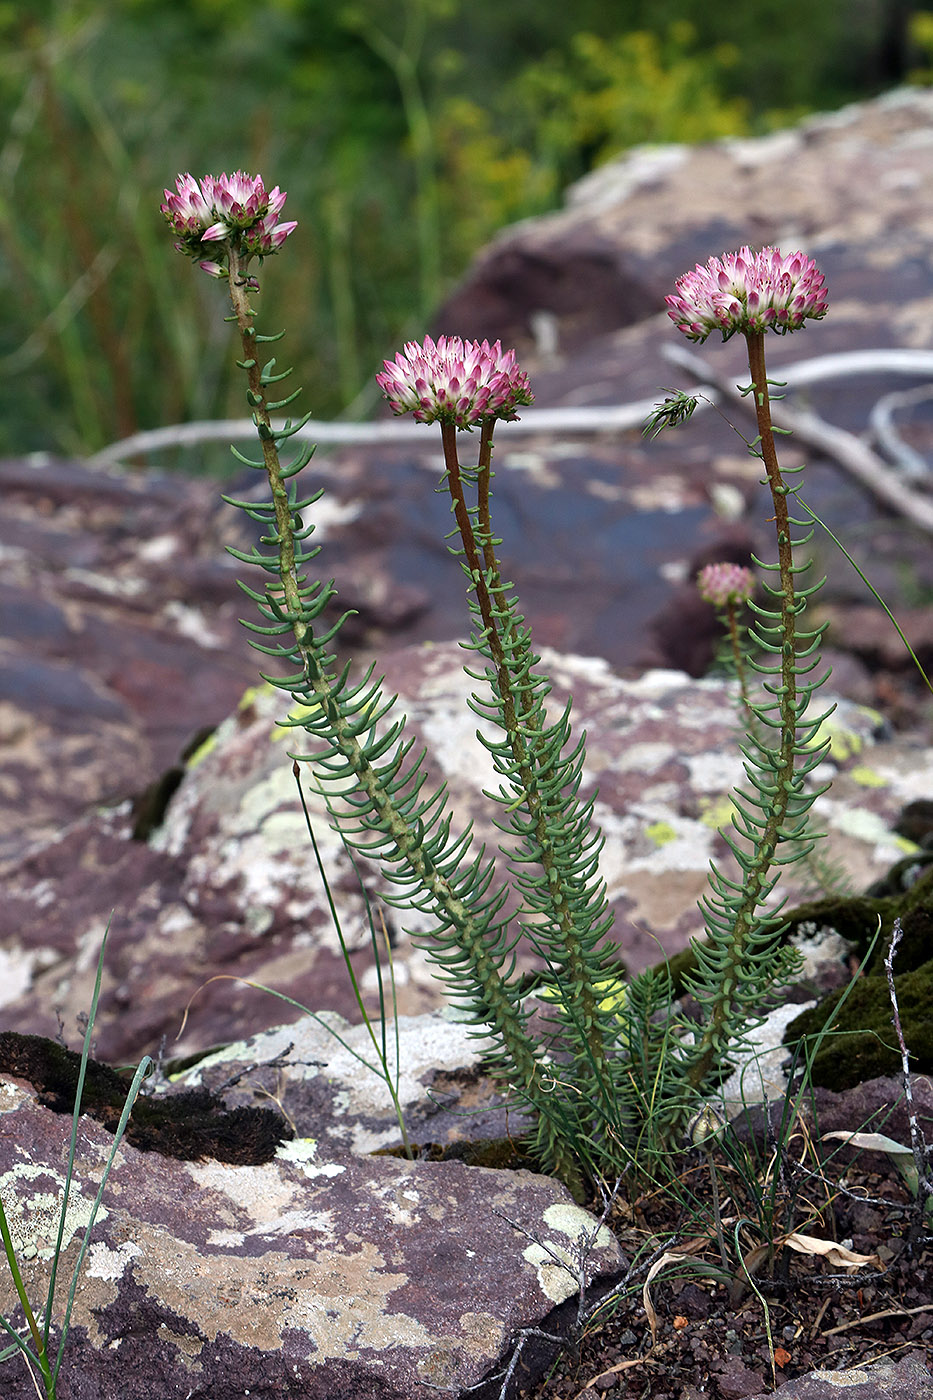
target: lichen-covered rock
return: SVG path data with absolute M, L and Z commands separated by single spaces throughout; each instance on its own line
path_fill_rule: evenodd
M 286 1395 L 298 1400 L 425 1400 L 478 1382 L 506 1350 L 514 1330 L 545 1320 L 579 1288 L 581 1242 L 588 1285 L 624 1264 L 615 1238 L 550 1179 L 533 1174 L 352 1154 L 323 1133 L 282 1144 L 274 1160 L 260 1166 L 232 1166 L 212 1160 L 182 1161 L 141 1153 L 125 1142 L 119 1148 L 80 1278 L 59 1392 L 62 1400 L 119 1394 L 122 1400 L 178 1396 L 231 1400 L 252 1395 Z M 68 1118 L 40 1106 L 20 1080 L 0 1080 L 0 1191 L 30 1297 L 44 1296 L 56 1234 Z M 101 1172 L 113 1142 L 103 1127 L 86 1117 L 79 1132 L 76 1171 L 65 1228 L 57 1308 L 62 1308 Z M 20 1361 L 0 1370 L 3 1400 L 24 1400 L 35 1393 Z M 0 1311 L 16 1319 L 17 1302 L 6 1270 L 0 1276 Z
M 96 946 L 114 910 L 97 1029 L 99 1058 L 127 1061 L 171 1038 L 168 1053 L 187 1053 L 262 1030 L 300 1012 L 237 982 L 209 980 L 218 973 L 277 987 L 313 1011 L 334 1010 L 358 1020 L 339 945 L 308 841 L 287 753 L 296 733 L 276 726 L 286 707 L 281 694 L 256 690 L 192 758 L 161 826 L 146 844 L 131 840 L 129 812 L 116 810 L 80 822 L 12 871 L 7 882 L 8 950 L 33 967 L 3 1011 L 8 1028 L 55 1035 L 59 1007 L 69 1028 L 90 1003 Z M 575 724 L 589 735 L 583 795 L 596 794 L 595 814 L 607 838 L 601 861 L 622 959 L 635 971 L 678 952 L 703 926 L 696 902 L 705 889 L 709 860 L 728 855 L 717 828 L 730 819 L 729 789 L 742 774 L 732 693 L 721 680 L 693 681 L 679 672 L 651 672 L 635 680 L 621 679 L 604 661 L 545 653 L 544 664 L 553 676 L 555 710 L 573 693 Z M 834 748 L 820 775 L 836 779 L 818 812 L 830 836 L 824 845 L 861 883 L 913 847 L 891 829 L 903 804 L 922 792 L 926 777 L 913 748 L 875 740 L 878 716 L 850 705 L 827 721 Z M 444 644 L 399 650 L 386 658 L 386 683 L 429 748 L 437 781 L 446 781 L 458 822 L 475 821 L 477 838 L 495 846 L 500 838 L 481 790 L 495 781 L 466 702 L 473 685 L 464 674 L 462 649 Z M 323 860 L 363 990 L 374 1009 L 377 988 L 363 895 L 309 777 L 304 787 Z M 400 1012 L 414 1015 L 441 1003 L 440 987 L 406 930 L 429 934 L 428 918 L 386 910 Z M 364 886 L 379 920 L 381 882 L 377 873 L 362 865 Z M 800 868 L 788 873 L 784 888 L 793 903 L 813 877 Z M 183 1009 L 193 997 L 183 1041 L 175 1042 Z
M 779 1388 L 785 1400 L 933 1400 L 933 1374 L 917 1356 L 907 1356 L 899 1360 L 888 1358 L 841 1370 L 821 1369 L 783 1383 Z M 771 1400 L 772 1392 L 758 1392 L 747 1400 Z
M 181 776 L 185 750 L 232 709 L 257 670 L 257 659 L 239 622 L 243 602 L 235 581 L 242 568 L 224 551 L 227 544 L 247 550 L 252 542 L 242 516 L 221 502 L 217 482 L 136 470 L 106 471 L 37 454 L 26 461 L 0 461 L 0 747 L 4 800 L 0 810 L 0 869 L 99 804 L 140 797 L 153 784 Z M 344 635 L 348 645 L 385 636 L 427 610 L 426 594 L 401 581 L 390 588 L 362 537 L 355 548 L 345 542 L 341 548 L 342 605 L 356 612 Z M 357 508 L 342 506 L 338 480 L 315 516 L 320 541 L 335 522 L 349 523 Z M 0 936 L 14 927 L 0 909 Z M 242 491 L 254 489 L 252 476 Z

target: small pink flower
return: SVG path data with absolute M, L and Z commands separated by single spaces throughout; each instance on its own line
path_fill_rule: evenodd
M 676 293 L 665 298 L 670 318 L 689 339 L 702 342 L 712 331 L 720 330 L 725 341 L 738 330 L 746 334 L 773 330 L 783 333 L 801 328 L 807 319 L 822 319 L 829 306 L 823 275 L 812 260 L 799 251 L 785 256 L 770 246 L 755 254 L 746 246 L 683 275 L 675 283 Z
M 237 170 L 232 175 L 206 176 L 199 183 L 188 173 L 176 178 L 176 192 L 166 190 L 161 211 L 177 235 L 176 248 L 197 260 L 204 271 L 213 276 L 227 275 L 222 260 L 227 246 L 236 246 L 248 256 L 264 257 L 276 253 L 297 225 L 296 221 L 276 223 L 287 196 L 277 187 L 267 194 L 261 176 L 251 176 Z M 204 253 L 217 254 L 216 258 L 204 259 Z
M 440 421 L 468 430 L 487 419 L 515 419 L 516 408 L 533 402 L 527 375 L 520 369 L 513 350 L 504 353 L 498 340 L 491 347 L 487 341 L 464 342 L 460 337 L 441 336 L 436 343 L 426 336 L 423 345 L 410 341 L 393 361 L 384 361 L 385 371 L 375 378 L 396 414 L 413 413 L 417 421 L 428 423 Z
M 756 580 L 753 571 L 749 568 L 732 563 L 722 562 L 707 565 L 697 574 L 697 587 L 702 598 L 717 607 L 724 608 L 729 604 L 738 605 L 748 602 L 755 590 Z

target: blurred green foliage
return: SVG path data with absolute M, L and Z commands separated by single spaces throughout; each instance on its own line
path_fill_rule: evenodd
M 566 182 L 634 143 L 711 138 L 761 130 L 809 109 L 830 107 L 888 85 L 908 69 L 907 1 L 753 0 L 727 10 L 698 0 L 507 0 L 31 0 L 30 6 L 0 2 L 0 275 L 5 311 L 0 330 L 0 453 L 43 449 L 87 453 L 142 426 L 242 412 L 231 378 L 222 291 L 178 258 L 157 209 L 162 190 L 181 171 L 251 170 L 290 191 L 285 216 L 301 227 L 264 281 L 264 330 L 286 327 L 306 405 L 322 416 L 362 412 L 373 400 L 372 373 L 401 339 L 420 332 L 475 250 L 505 223 L 554 207 Z

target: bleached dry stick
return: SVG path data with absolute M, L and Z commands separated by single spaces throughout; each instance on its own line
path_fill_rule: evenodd
M 510 438 L 535 434 L 612 433 L 641 429 L 654 406 L 652 399 L 626 405 L 543 409 L 523 409 L 521 420 L 500 423 L 498 432 Z M 185 423 L 140 433 L 110 445 L 88 458 L 90 466 L 103 467 L 116 465 L 133 456 L 180 446 L 193 446 L 204 442 L 249 440 L 255 437 L 256 429 L 251 419 L 239 419 Z M 413 442 L 425 445 L 425 427 L 409 419 L 365 423 L 310 420 L 295 437 L 322 445 L 368 446 L 393 446 Z M 283 421 L 274 421 L 274 429 L 284 426 Z
M 899 479 L 879 455 L 854 434 L 830 424 L 811 411 L 792 407 L 781 400 L 773 404 L 775 425 L 793 432 L 798 441 L 818 450 L 838 463 L 874 498 L 924 531 L 933 534 L 933 500 L 912 489 Z M 754 404 L 741 395 L 736 384 L 727 376 L 711 371 L 708 364 L 692 352 L 680 346 L 665 347 L 664 357 L 693 374 L 702 392 L 717 391 L 730 403 L 741 407 L 746 413 L 754 414 Z M 791 388 L 806 382 L 815 382 L 799 373 L 803 366 L 782 368 L 779 373 Z M 839 363 L 856 358 L 854 354 L 822 358 Z M 925 354 L 924 358 L 933 364 L 933 356 Z M 909 352 L 888 352 L 905 357 Z M 913 374 L 924 372 L 915 367 Z
M 933 503 L 897 480 L 885 462 L 855 435 L 834 427 L 814 414 L 784 405 L 779 410 L 781 425 L 792 428 L 803 441 L 832 457 L 883 504 L 910 520 L 920 528 L 933 534 Z M 526 409 L 519 421 L 499 425 L 505 439 L 537 434 L 616 433 L 640 429 L 655 406 L 654 399 L 624 405 Z M 933 378 L 933 351 L 884 349 L 837 353 L 782 367 L 780 373 L 790 389 L 836 378 L 870 373 Z M 90 466 L 110 467 L 142 454 L 214 441 L 249 441 L 256 431 L 251 419 L 191 422 L 138 433 L 103 449 L 88 458 Z M 296 436 L 324 445 L 365 446 L 392 446 L 424 441 L 421 424 L 393 420 L 370 423 L 311 421 Z M 731 402 L 744 403 L 730 379 L 712 373 L 707 363 L 681 346 L 667 346 L 663 357 L 692 372 L 713 404 L 723 395 Z M 697 412 L 710 406 L 701 399 Z

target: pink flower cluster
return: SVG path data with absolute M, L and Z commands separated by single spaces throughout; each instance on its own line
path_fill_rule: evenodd
M 745 334 L 775 330 L 782 334 L 802 327 L 806 319 L 820 319 L 829 307 L 823 275 L 812 260 L 799 251 L 785 256 L 770 246 L 755 254 L 746 246 L 681 276 L 675 284 L 676 293 L 665 298 L 670 317 L 688 339 L 703 342 L 712 331 L 720 330 L 725 341 L 738 330 Z
M 159 208 L 178 236 L 175 248 L 197 259 L 202 252 L 214 251 L 222 256 L 228 244 L 235 240 L 245 255 L 265 257 L 277 252 L 288 236 L 297 226 L 296 222 L 275 223 L 288 197 L 277 187 L 267 194 L 261 176 L 252 177 L 239 170 L 232 175 L 206 176 L 199 182 L 189 174 L 177 176 L 175 192 L 165 189 L 165 201 Z M 214 276 L 225 276 L 225 269 L 218 261 L 202 260 L 198 263 L 204 271 Z
M 527 375 L 520 369 L 513 350 L 504 353 L 498 340 L 491 347 L 487 341 L 464 342 L 460 337 L 440 336 L 436 343 L 428 336 L 422 345 L 410 341 L 393 361 L 384 360 L 385 370 L 375 378 L 396 414 L 413 413 L 417 421 L 427 423 L 438 421 L 469 430 L 486 419 L 515 419 L 516 408 L 533 402 Z
M 753 595 L 756 585 L 755 575 L 750 568 L 727 562 L 711 563 L 701 569 L 697 576 L 697 586 L 701 596 L 704 600 L 722 609 L 729 604 L 745 604 Z

